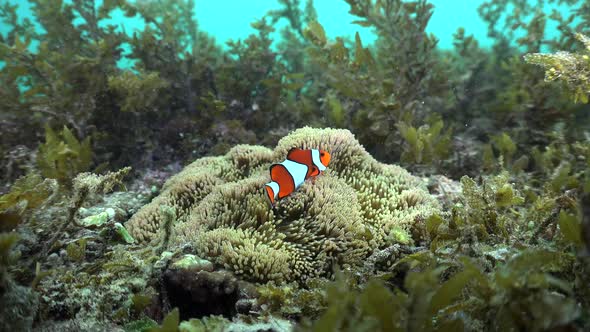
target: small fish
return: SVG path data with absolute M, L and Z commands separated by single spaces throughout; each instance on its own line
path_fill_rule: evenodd
M 308 149 L 292 148 L 288 153 L 285 161 L 270 166 L 270 170 L 271 182 L 265 184 L 265 190 L 272 206 L 275 202 L 276 198 L 282 199 L 296 190 L 306 179 L 314 177 L 320 174 L 325 170 L 329 163 L 331 158 L 330 154 L 326 151 L 317 149 Z

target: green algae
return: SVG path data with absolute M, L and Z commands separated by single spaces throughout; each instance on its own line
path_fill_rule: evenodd
M 174 332 L 178 331 L 178 327 L 180 322 L 179 316 L 179 312 L 178 308 L 175 308 L 167 314 L 164 318 L 162 322 L 161 326 L 151 329 L 149 330 L 152 332 Z
M 79 173 L 88 171 L 92 162 L 92 156 L 91 143 L 89 137 L 80 142 L 66 126 L 59 135 L 49 127 L 45 127 L 45 143 L 40 145 L 37 158 L 37 166 L 43 177 L 55 179 L 61 184 L 69 187 L 71 185 L 70 181 Z
M 117 233 L 124 242 L 128 244 L 133 244 L 135 241 L 135 239 L 131 236 L 127 230 L 123 225 L 119 223 L 115 223 L 114 225 Z
M 75 242 L 72 242 L 66 246 L 66 252 L 68 256 L 72 261 L 79 262 L 83 261 L 85 257 L 86 251 L 87 240 L 83 238 Z
M 49 200 L 54 195 L 58 193 L 58 187 L 56 181 L 49 179 L 43 179 L 39 174 L 32 172 L 18 179 L 11 188 L 10 192 L 4 195 L 0 196 L 0 231 L 4 232 L 12 230 L 22 223 L 26 218 L 26 214 L 39 207 Z
M 128 323 L 123 326 L 123 330 L 126 332 L 144 332 L 158 327 L 158 325 L 154 320 L 147 318 L 143 318 L 145 319 L 133 321 Z
M 137 327 L 131 326 L 135 329 L 129 329 L 126 331 L 141 331 L 146 330 L 152 332 L 222 332 L 227 330 L 230 325 L 230 321 L 220 316 L 211 316 L 200 319 L 192 319 L 185 321 L 180 321 L 178 308 L 175 308 L 167 314 L 162 322 L 161 326 L 152 327 L 150 322 L 145 322 L 148 323 L 144 326 L 137 324 L 142 330 L 137 330 Z
M 16 233 L 12 232 L 10 233 L 0 233 L 0 289 L 5 289 L 8 276 L 8 268 L 11 263 L 14 263 L 14 257 L 12 251 L 11 253 L 12 248 L 16 243 L 20 237 Z
M 580 33 L 574 35 L 578 41 L 583 44 L 584 50 L 578 53 L 572 53 L 559 51 L 554 54 L 547 54 L 533 53 L 525 55 L 524 60 L 528 63 L 540 66 L 545 69 L 545 81 L 549 82 L 558 81 L 563 82 L 571 93 L 572 99 L 576 102 L 588 103 L 590 92 L 590 38 Z
M 150 108 L 153 108 L 159 98 L 159 92 L 167 87 L 168 83 L 160 78 L 157 72 L 143 73 L 136 75 L 125 70 L 121 75 L 109 77 L 108 82 L 108 87 L 118 96 L 121 109 L 124 112 L 135 112 L 150 111 Z M 158 100 L 159 104 L 165 102 L 165 100 Z
M 171 268 L 186 269 L 204 270 L 211 271 L 213 270 L 213 264 L 209 261 L 201 258 L 195 255 L 187 254 L 182 257 L 174 262 L 171 266 Z
M 178 327 L 179 332 L 209 332 L 207 331 L 216 332 L 222 332 L 226 330 L 229 324 L 228 320 L 222 317 L 218 316 L 211 316 L 201 319 L 193 319 L 186 321 L 181 322 Z
M 442 131 L 444 123 L 441 119 L 434 120 L 429 124 L 425 124 L 417 128 L 410 125 L 403 121 L 397 124 L 397 128 L 401 136 L 405 142 L 400 159 L 403 162 L 409 164 L 433 164 L 447 158 L 450 153 L 451 145 L 451 137 L 452 133 L 449 129 L 445 132 Z
M 528 328 L 536 330 L 573 324 L 581 313 L 575 306 L 571 291 L 565 282 L 552 276 L 548 272 L 565 271 L 571 269 L 571 259 L 563 260 L 564 256 L 559 253 L 541 250 L 524 252 L 514 256 L 505 264 L 500 264 L 489 277 L 474 261 L 464 257 L 457 261 L 463 268 L 449 276 L 443 277 L 453 268 L 446 263 L 433 268 L 432 259 L 417 261 L 401 285 L 394 282 L 374 279 L 361 287 L 353 286 L 344 277 L 329 285 L 326 295 L 328 307 L 318 320 L 306 326 L 302 330 L 319 331 L 349 329 L 354 330 L 362 329 L 388 331 L 422 330 L 431 331 L 462 329 L 472 330 L 498 323 L 505 329 Z M 525 310 L 537 319 L 528 321 L 520 320 L 510 312 L 517 309 Z M 502 318 L 500 322 L 495 321 L 495 315 L 489 316 L 490 311 Z M 544 287 L 556 289 L 561 295 L 557 295 Z M 547 310 L 551 311 L 552 315 L 538 316 Z M 540 301 L 534 305 L 530 305 L 535 301 Z
M 106 210 L 95 215 L 92 215 L 84 218 L 79 222 L 81 226 L 85 227 L 94 228 L 101 227 L 111 219 L 113 219 L 115 212 L 112 208 Z

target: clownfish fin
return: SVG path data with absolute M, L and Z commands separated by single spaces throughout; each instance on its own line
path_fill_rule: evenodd
M 321 173 L 317 166 L 313 165 L 311 167 L 310 173 L 310 177 L 314 177 L 320 174 Z

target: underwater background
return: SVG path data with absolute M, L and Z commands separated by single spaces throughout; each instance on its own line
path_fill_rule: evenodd
M 0 0 L 0 331 L 590 331 L 590 0 L 483 0 L 479 1 L 329 0 L 202 1 L 198 0 Z
M 212 1 L 196 0 L 193 14 L 201 29 L 207 32 L 221 44 L 228 39 L 244 39 L 255 30 L 249 25 L 254 20 L 261 17 L 271 8 L 276 6 L 277 0 L 263 0 L 250 2 L 233 0 L 221 1 Z M 462 26 L 484 45 L 489 46 L 490 41 L 487 37 L 487 29 L 485 23 L 477 14 L 477 8 L 483 1 L 471 1 L 465 0 L 449 1 L 440 0 L 430 2 L 437 8 L 427 28 L 427 32 L 435 32 L 440 40 L 439 47 L 447 49 L 452 47 L 452 35 L 458 27 Z M 319 19 L 326 22 L 323 25 L 328 36 L 353 36 L 358 30 L 363 40 L 371 42 L 375 39 L 369 28 L 351 24 L 355 17 L 348 13 L 348 6 L 344 1 L 332 0 L 314 2 Z M 136 28 L 141 28 L 144 22 L 140 19 L 130 21 L 119 13 L 111 18 L 113 24 L 122 24 L 128 32 Z M 19 0 L 6 0 L 11 4 L 19 4 L 17 15 L 22 18 L 34 16 L 27 1 Z M 5 34 L 10 27 L 2 24 L 0 31 Z M 568 10 L 558 6 L 554 6 L 560 10 Z M 550 28 L 549 34 L 554 33 Z M 536 4 L 531 0 L 531 5 Z

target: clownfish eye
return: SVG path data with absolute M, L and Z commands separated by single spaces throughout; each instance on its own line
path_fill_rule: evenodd
M 323 157 L 325 154 L 324 152 L 321 152 L 320 155 L 321 156 Z

